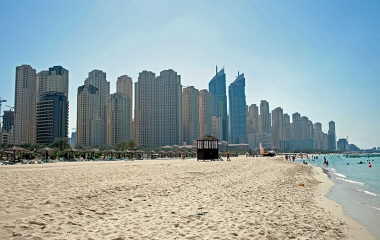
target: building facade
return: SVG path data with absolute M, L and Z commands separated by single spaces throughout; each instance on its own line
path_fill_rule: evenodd
M 203 138 L 202 137 L 211 135 L 218 138 L 220 137 L 212 134 L 212 105 L 213 107 L 212 97 L 208 90 L 204 89 L 199 91 L 199 99 L 198 103 L 199 107 L 199 137 Z
M 284 146 L 284 139 L 285 141 L 284 134 L 284 128 L 283 124 L 284 122 L 283 111 L 281 107 L 276 107 L 272 112 L 272 145 L 274 149 L 284 151 L 285 147 Z
M 259 124 L 259 109 L 257 105 L 253 104 L 249 106 L 247 116 L 247 141 L 249 145 L 250 149 L 255 150 L 259 149 L 258 148 L 258 144 Z
M 131 122 L 130 109 L 128 108 L 131 104 L 129 102 L 129 98 L 119 93 L 113 93 L 110 97 L 107 109 L 107 145 L 115 145 L 131 140 Z
M 139 73 L 138 80 L 135 84 L 135 115 L 134 119 L 136 140 L 137 144 L 143 147 L 146 146 L 158 146 L 158 96 L 158 85 L 156 79 L 155 73 L 148 71 L 144 71 Z
M 36 70 L 29 65 L 22 65 L 17 67 L 16 66 L 15 95 L 15 144 L 19 145 L 24 144 L 34 144 L 36 140 L 36 121 L 35 117 L 36 107 L 37 83 L 36 76 Z
M 3 119 L 2 132 L 9 132 L 14 129 L 15 119 L 15 112 L 11 110 L 7 110 L 3 112 Z
M 328 150 L 331 151 L 336 151 L 337 147 L 336 138 L 335 126 L 335 122 L 334 121 L 330 121 L 329 123 L 328 138 Z
M 97 121 L 98 133 L 100 135 L 95 137 L 99 140 L 99 145 L 102 145 L 106 143 L 106 123 L 107 117 L 106 110 L 110 95 L 110 82 L 108 82 L 106 77 L 106 73 L 100 70 L 94 70 L 90 72 L 89 72 L 88 76 L 85 81 L 85 85 L 91 85 L 97 88 L 98 90 L 99 106 L 96 106 L 100 109 L 96 111 L 99 115 L 99 116 L 95 118 L 100 120 Z
M 51 144 L 57 141 L 62 140 L 67 141 L 68 133 L 68 111 L 69 113 L 67 97 L 63 93 L 55 92 L 46 92 L 39 97 L 39 102 L 37 103 L 36 118 L 36 142 L 39 144 Z
M 349 144 L 347 139 L 346 138 L 342 138 L 338 140 L 337 143 L 337 150 L 340 152 L 345 152 L 349 150 Z
M 68 99 L 69 74 L 69 71 L 61 66 L 55 66 L 50 68 L 46 72 L 46 70 L 42 71 L 37 74 L 37 82 L 38 94 L 37 99 L 42 95 L 45 93 L 50 92 L 59 92 L 63 93 Z
M 236 144 L 247 143 L 247 126 L 246 128 L 247 120 L 246 100 L 245 91 L 245 79 L 244 74 L 239 74 L 239 72 L 234 82 L 229 85 L 229 107 L 230 113 L 229 111 L 230 123 L 230 143 Z
M 101 137 L 102 132 L 100 132 L 101 121 L 100 116 L 100 101 L 99 90 L 95 86 L 86 84 L 78 87 L 77 100 L 77 144 L 80 146 L 86 146 L 86 147 L 99 145 L 103 144 Z
M 127 97 L 127 107 L 128 115 L 130 119 L 128 119 L 129 129 L 129 135 L 131 135 L 127 138 L 132 138 L 133 133 L 132 135 L 133 130 L 132 126 L 133 106 L 133 83 L 132 78 L 127 75 L 123 75 L 117 78 L 117 90 L 116 92 L 122 95 Z
M 272 147 L 272 143 L 271 122 L 271 114 L 269 108 L 269 102 L 263 99 L 260 103 L 259 128 L 258 143 L 262 145 L 265 149 L 271 149 Z
M 227 107 L 226 84 L 226 76 L 224 72 L 224 68 L 219 71 L 216 67 L 216 73 L 214 77 L 210 80 L 209 85 L 209 91 L 210 93 L 213 97 L 213 107 L 212 116 L 215 116 L 219 118 L 221 122 L 222 128 L 222 133 L 221 140 L 228 141 L 228 124 Z
M 183 141 L 185 145 L 192 145 L 193 141 L 198 139 L 199 135 L 199 90 L 191 86 L 189 87 L 183 88 L 182 97 L 182 119 L 183 137 Z
M 135 116 L 136 138 L 138 145 L 145 147 L 156 147 L 166 145 L 177 145 L 182 144 L 182 89 L 180 76 L 174 70 L 165 70 L 160 72 L 160 76 L 155 77 L 154 72 L 144 71 L 139 74 L 138 82 L 135 85 Z

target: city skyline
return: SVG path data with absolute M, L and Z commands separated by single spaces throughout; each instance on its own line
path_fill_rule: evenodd
M 144 3 L 112 1 L 107 7 L 99 1 L 90 6 L 80 2 L 80 9 L 75 2 L 55 3 L 57 12 L 51 11 L 41 15 L 29 9 L 48 9 L 53 3 L 26 1 L 23 9 L 16 3 L 0 3 L 7 11 L 0 18 L 4 33 L 4 41 L 1 47 L 0 70 L 2 88 L 0 96 L 8 100 L 7 105 L 14 105 L 14 86 L 15 66 L 29 64 L 39 71 L 57 65 L 62 66 L 70 71 L 69 103 L 70 107 L 70 130 L 76 127 L 76 90 L 90 70 L 99 69 L 107 73 L 107 80 L 111 82 L 111 92 L 115 91 L 117 77 L 128 73 L 136 83 L 138 73 L 145 69 L 155 72 L 165 69 L 173 69 L 181 75 L 183 86 L 192 85 L 199 89 L 207 89 L 207 83 L 213 75 L 213 67 L 217 64 L 225 67 L 228 87 L 239 70 L 245 72 L 247 105 L 266 99 L 274 106 L 283 108 L 289 114 L 299 112 L 322 123 L 324 133 L 328 131 L 328 123 L 332 118 L 337 124 L 337 139 L 348 136 L 350 141 L 363 148 L 367 148 L 380 145 L 378 138 L 380 132 L 377 94 L 378 58 L 379 48 L 376 43 L 378 35 L 375 30 L 379 23 L 376 14 L 380 8 L 378 3 L 370 2 L 365 6 L 349 0 L 343 9 L 338 1 L 322 1 L 311 4 L 289 2 L 283 3 L 250 3 L 246 2 L 218 4 L 224 7 L 202 2 L 203 10 L 194 12 L 194 6 L 175 3 L 171 6 L 165 1 L 154 3 L 142 13 Z M 167 16 L 155 23 L 150 20 L 139 21 L 152 12 L 177 12 L 172 16 Z M 100 13 L 104 13 L 97 20 L 97 31 L 91 32 L 92 21 Z M 22 24 L 15 17 L 18 13 L 31 17 Z M 237 34 L 243 34 L 246 38 L 230 44 Z M 205 21 L 211 9 L 215 14 L 215 20 Z M 128 8 L 132 14 L 123 20 L 122 11 Z M 226 24 L 222 19 L 228 15 L 237 17 Z M 109 34 L 119 33 L 116 39 L 108 39 Z M 36 32 L 47 31 L 44 40 Z M 356 32 L 345 29 L 345 24 L 350 24 Z M 117 31 L 124 23 L 127 28 L 124 32 Z M 155 42 L 150 46 L 149 36 L 155 36 Z M 48 26 L 54 17 L 54 29 Z M 205 40 L 194 43 L 201 35 Z M 272 21 L 266 13 L 276 16 Z M 28 34 L 32 37 L 22 38 L 21 34 Z M 65 18 L 70 11 L 70 22 Z M 341 18 L 335 19 L 338 11 Z M 252 28 L 252 34 L 245 33 Z M 103 44 L 108 40 L 113 44 Z M 73 25 L 81 20 L 77 27 Z M 185 44 L 189 49 L 183 50 Z

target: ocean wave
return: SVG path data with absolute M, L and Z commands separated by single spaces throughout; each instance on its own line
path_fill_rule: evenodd
M 378 194 L 365 190 L 361 189 L 357 189 L 358 192 L 361 192 L 366 194 L 369 195 L 376 197 L 377 195 Z
M 345 178 L 337 177 L 336 179 L 350 183 L 354 184 L 363 185 L 364 185 L 364 183 L 352 180 L 347 179 Z
M 373 209 L 380 211 L 380 208 L 376 207 L 374 207 L 372 206 Z
M 376 198 L 377 194 L 364 190 L 363 192 L 366 194 L 373 196 L 375 196 Z
M 333 174 L 339 177 L 344 178 L 348 178 L 346 176 L 340 173 L 334 172 Z

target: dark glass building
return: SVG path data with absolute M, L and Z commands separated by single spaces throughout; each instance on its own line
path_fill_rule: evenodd
M 230 120 L 230 143 L 236 144 L 247 143 L 246 130 L 247 117 L 245 89 L 245 79 L 244 74 L 238 74 L 238 75 L 234 82 L 229 85 L 229 110 L 230 116 L 229 114 Z
M 62 139 L 66 140 L 68 135 L 68 102 L 66 97 L 64 93 L 54 92 L 48 92 L 40 96 L 39 102 L 37 104 L 36 116 L 37 134 L 37 144 L 51 144 L 57 141 Z
M 14 123 L 15 115 L 14 111 L 8 110 L 3 112 L 3 122 L 2 131 L 4 132 L 8 132 L 14 127 Z
M 227 107 L 226 84 L 226 76 L 224 72 L 224 69 L 221 69 L 218 73 L 218 69 L 216 67 L 216 73 L 214 77 L 210 80 L 209 85 L 209 91 L 211 95 L 212 95 L 214 100 L 213 104 L 212 115 L 218 117 L 221 124 L 220 124 L 222 129 L 221 132 L 222 133 L 221 140 L 228 141 L 228 126 Z
M 330 121 L 329 123 L 328 138 L 328 150 L 331 151 L 336 151 L 337 149 L 336 136 L 335 127 L 335 123 L 334 121 Z

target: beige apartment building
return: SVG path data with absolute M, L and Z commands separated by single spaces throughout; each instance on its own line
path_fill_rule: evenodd
M 36 104 L 37 86 L 36 81 L 36 70 L 29 65 L 22 65 L 16 67 L 15 87 L 15 144 L 34 144 L 36 140 L 36 134 L 35 123 Z
M 77 144 L 81 146 L 94 146 L 100 144 L 101 140 L 98 126 L 100 121 L 99 115 L 100 107 L 100 101 L 99 92 L 97 88 L 92 85 L 83 85 L 78 88 L 77 101 Z
M 68 98 L 69 76 L 69 71 L 64 68 L 61 66 L 55 66 L 50 68 L 49 69 L 49 70 L 40 71 L 37 75 L 37 77 L 38 97 L 42 95 L 47 92 L 58 92 L 62 93 Z
M 132 78 L 127 75 L 123 75 L 119 77 L 118 76 L 117 83 L 116 92 L 126 97 L 127 97 L 127 103 L 128 115 L 130 118 L 128 121 L 129 130 L 129 134 L 128 139 L 132 139 L 133 126 L 132 125 L 133 107 L 132 102 L 133 104 L 133 83 Z
M 199 91 L 199 98 L 198 102 L 199 110 L 199 137 L 202 137 L 212 135 L 212 106 L 213 106 L 211 94 L 205 89 Z
M 92 85 L 98 89 L 99 105 L 97 111 L 95 111 L 99 114 L 95 119 L 97 124 L 98 130 L 99 135 L 96 136 L 97 142 L 100 141 L 98 145 L 102 145 L 106 143 L 106 119 L 107 117 L 106 110 L 110 95 L 110 82 L 107 81 L 106 77 L 106 73 L 100 70 L 94 70 L 89 72 L 88 76 L 85 81 L 85 85 Z
M 162 70 L 157 78 L 153 72 L 144 71 L 139 74 L 138 81 L 135 85 L 135 116 L 136 138 L 138 145 L 146 147 L 156 147 L 166 145 L 177 145 L 182 144 L 182 89 L 180 76 L 174 70 Z
M 97 146 L 106 144 L 107 140 L 106 128 L 107 118 L 107 106 L 110 96 L 110 84 L 106 79 L 106 73 L 100 70 L 94 70 L 89 73 L 84 85 L 78 88 L 77 103 L 77 144 L 84 146 Z
M 131 139 L 131 135 L 130 128 L 131 122 L 130 109 L 127 107 L 130 105 L 127 97 L 119 93 L 115 93 L 110 96 L 109 102 L 107 108 L 107 145 L 116 145 L 127 141 Z
M 199 136 L 199 90 L 192 86 L 188 86 L 190 87 L 183 88 L 182 97 L 182 118 L 183 136 L 183 140 L 184 144 L 188 145 L 192 145 L 193 141 L 196 140 Z

